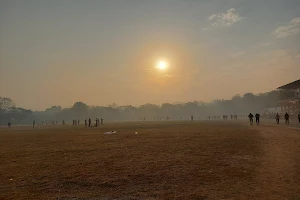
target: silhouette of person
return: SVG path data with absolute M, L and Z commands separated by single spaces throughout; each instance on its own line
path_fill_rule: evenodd
M 101 119 L 101 125 L 103 125 L 103 123 L 104 119 L 102 117 Z
M 33 120 L 33 129 L 35 126 L 35 120 Z
M 98 127 L 98 119 L 96 118 L 95 122 L 96 120 L 96 122 L 95 126 Z
M 288 124 L 289 124 L 289 114 L 287 112 L 285 115 L 285 123 Z
M 91 127 L 91 119 L 89 117 L 89 127 Z
M 250 125 L 254 124 L 253 123 L 253 114 L 251 112 L 248 116 L 250 121 Z
M 299 124 L 300 122 L 300 112 L 299 110 L 298 118 Z
M 260 119 L 260 114 L 256 113 L 255 116 L 256 120 L 256 124 L 259 125 Z
M 194 119 L 193 115 L 192 117 L 191 115 L 191 121 L 195 120 Z
M 280 117 L 278 113 L 277 113 L 275 117 L 276 119 L 277 124 L 279 124 Z
M 8 127 L 11 128 L 11 122 L 8 122 Z

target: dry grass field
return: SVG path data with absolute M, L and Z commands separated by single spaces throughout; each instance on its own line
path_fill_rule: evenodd
M 0 199 L 62 199 L 83 200 L 88 199 L 97 200 L 147 200 L 176 199 L 180 200 L 223 199 L 229 200 L 238 199 L 281 199 L 300 200 L 300 130 L 278 126 L 264 125 L 251 127 L 240 122 L 223 122 L 203 121 L 201 122 L 172 122 L 168 123 L 146 122 L 108 124 L 98 128 L 86 128 L 82 126 L 52 126 L 35 128 L 27 127 L 0 128 Z M 109 136 L 102 133 L 114 130 L 118 132 Z

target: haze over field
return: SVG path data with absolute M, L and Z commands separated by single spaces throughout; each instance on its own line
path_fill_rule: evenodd
M 18 106 L 33 109 L 44 109 L 54 105 L 69 107 L 79 101 L 92 105 L 107 105 L 115 102 L 120 105 L 140 105 L 145 103 L 184 102 L 197 100 L 210 101 L 216 99 L 230 98 L 236 94 L 268 92 L 288 82 L 299 79 L 300 69 L 300 0 L 294 0 L 201 0 L 197 1 L 163 0 L 142 1 L 138 0 L 73 1 L 69 0 L 60 1 L 56 0 L 48 1 L 32 0 L 22 1 L 0 0 L 0 97 L 11 97 Z

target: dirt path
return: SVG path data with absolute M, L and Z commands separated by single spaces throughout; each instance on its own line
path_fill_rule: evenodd
M 261 159 L 261 164 L 257 178 L 257 183 L 256 188 L 254 192 L 254 199 L 270 199 L 274 200 L 279 199 L 289 199 L 293 200 L 300 199 L 300 131 L 293 129 L 284 127 L 268 126 L 252 127 L 260 132 L 259 133 L 262 138 L 262 147 L 265 155 Z

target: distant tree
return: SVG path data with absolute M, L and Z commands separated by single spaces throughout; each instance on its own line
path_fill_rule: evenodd
M 82 102 L 77 102 L 73 105 L 72 110 L 73 110 L 77 112 L 83 112 L 87 111 L 88 106 L 86 106 L 88 105 Z
M 21 108 L 15 108 L 14 106 L 14 108 L 10 110 L 9 114 L 11 118 L 11 120 L 15 120 L 19 122 L 22 120 L 24 120 L 30 117 L 31 117 L 31 116 L 33 113 L 33 111 L 27 109 Z
M 0 98 L 0 109 L 5 110 L 7 110 L 11 108 L 16 106 L 16 105 L 12 99 L 11 98 L 1 97 Z
M 61 106 L 53 106 L 51 107 L 46 109 L 45 111 L 48 112 L 60 112 L 62 110 Z

